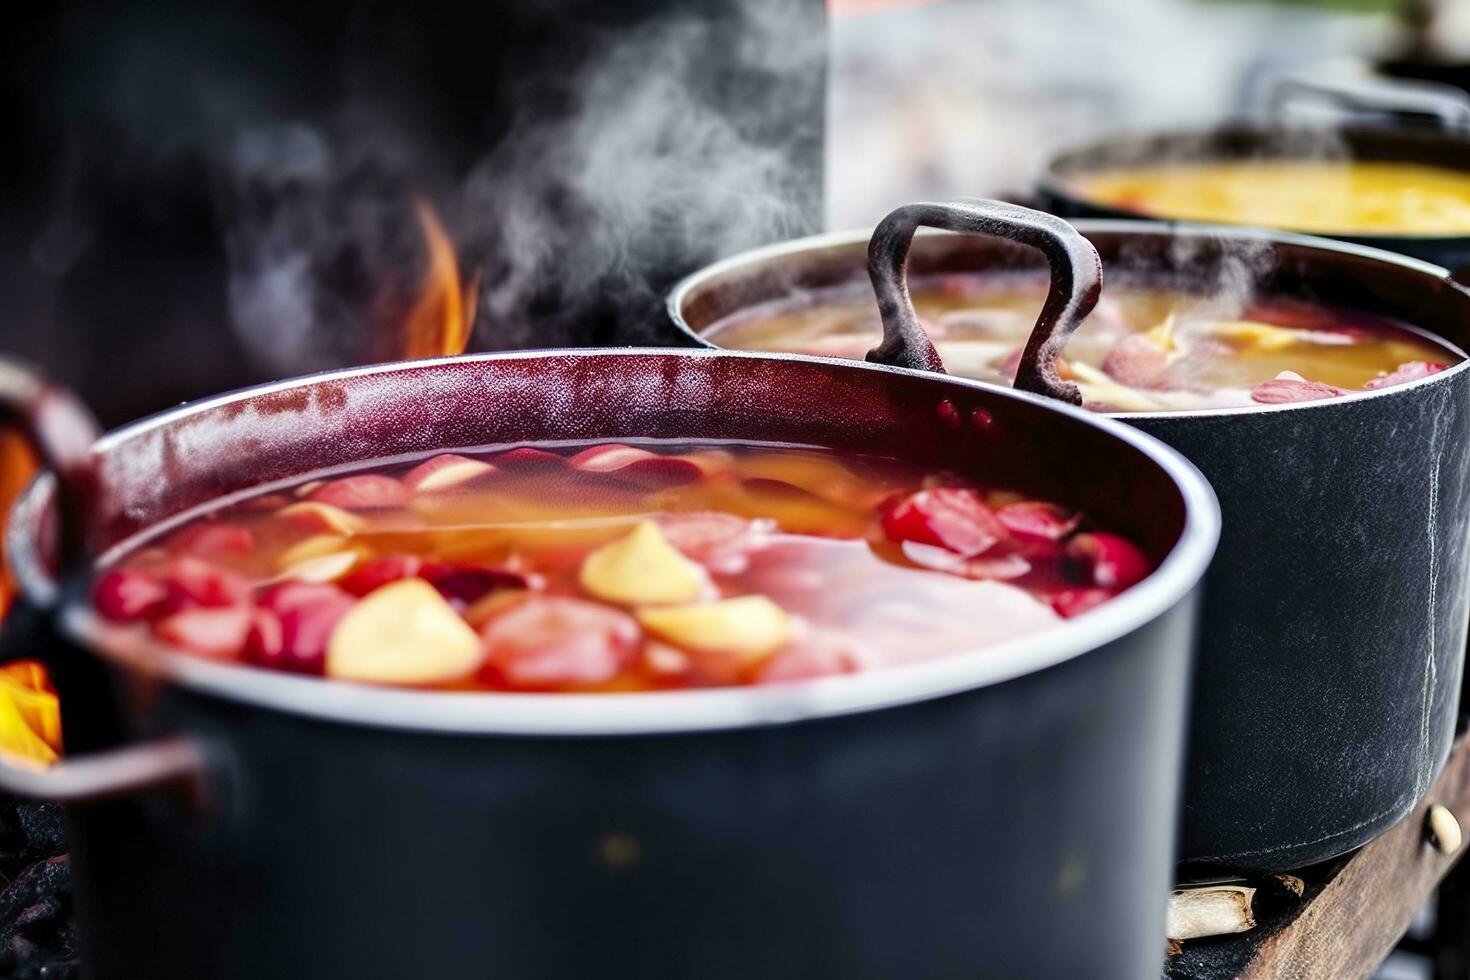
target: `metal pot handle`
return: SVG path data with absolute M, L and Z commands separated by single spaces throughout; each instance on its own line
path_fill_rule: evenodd
M 98 521 L 99 481 L 93 449 L 100 428 L 82 402 L 68 390 L 50 384 L 34 370 L 0 356 L 0 423 L 15 425 L 33 447 L 45 468 L 55 475 L 58 516 L 58 560 L 61 581 L 85 579 L 95 543 Z M 174 783 L 197 789 L 203 772 L 202 752 L 195 742 L 180 738 L 167 738 L 60 760 L 48 766 L 30 766 L 0 755 L 0 792 L 19 797 L 67 803 L 98 800 Z M 48 660 L 43 650 L 50 645 L 42 611 L 15 609 L 0 632 L 0 662 L 28 659 Z M 36 622 L 17 621 L 28 615 Z M 0 513 L 0 527 L 8 516 Z
M 1312 97 L 1330 102 L 1347 111 L 1422 118 L 1434 121 L 1444 130 L 1470 130 L 1470 95 L 1452 86 L 1430 82 L 1309 76 L 1287 73 L 1276 78 L 1266 91 L 1264 100 L 1268 118 L 1281 122 L 1290 104 L 1304 97 Z
M 896 208 L 879 223 L 869 242 L 868 267 L 884 327 L 884 341 L 867 354 L 867 361 L 943 373 L 943 363 L 919 321 L 906 284 L 907 263 L 913 236 L 919 226 L 1002 237 L 1038 248 L 1046 258 L 1051 271 L 1050 289 L 1022 355 L 1014 387 L 1077 405 L 1083 402 L 1078 387 L 1059 378 L 1054 363 L 1069 338 L 1095 306 L 1102 284 L 1101 262 L 1095 248 L 1069 223 L 1048 213 L 994 200 L 961 199 L 944 202 L 913 203 Z

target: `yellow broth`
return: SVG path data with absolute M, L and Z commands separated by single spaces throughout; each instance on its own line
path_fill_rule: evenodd
M 1086 404 L 1098 410 L 1145 412 L 1244 406 L 1321 397 L 1414 379 L 1461 360 L 1453 349 L 1391 320 L 1287 301 L 1243 304 L 1224 299 L 1124 284 L 1110 285 L 1094 312 L 1074 334 L 1059 361 L 1059 373 L 1080 385 Z M 910 287 L 914 304 L 950 374 L 1008 385 L 1045 296 L 1045 281 L 1036 276 L 952 276 L 914 280 Z M 811 354 L 860 359 L 881 340 L 881 324 L 870 288 L 855 285 L 741 310 L 712 325 L 704 336 L 723 347 Z
M 1256 161 L 1179 162 L 1147 167 L 1100 171 L 1072 179 L 1074 192 L 1089 201 L 1143 214 L 1174 219 L 1270 227 L 1327 234 L 1454 235 L 1470 234 L 1470 172 L 1419 164 L 1361 161 L 1260 160 Z

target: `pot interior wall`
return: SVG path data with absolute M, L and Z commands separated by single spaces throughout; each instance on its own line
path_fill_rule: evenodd
M 924 467 L 950 470 L 1079 507 L 1139 541 L 1157 560 L 1176 543 L 1185 525 L 1185 502 L 1169 475 L 1142 451 L 1081 419 L 1056 412 L 1044 402 L 1011 393 L 890 370 L 819 360 L 702 352 L 566 353 L 449 360 L 325 376 L 233 396 L 143 424 L 112 437 L 102 455 L 103 481 L 109 492 L 105 545 L 224 495 L 334 467 L 440 450 L 554 440 L 731 440 L 803 444 L 899 457 Z

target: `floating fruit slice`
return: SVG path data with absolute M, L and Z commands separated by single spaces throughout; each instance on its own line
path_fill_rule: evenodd
M 589 593 L 602 600 L 630 605 L 680 603 L 696 600 L 708 587 L 708 577 L 701 566 L 690 560 L 670 544 L 654 521 L 646 520 L 639 523 L 631 533 L 598 549 L 587 556 L 581 567 L 580 582 Z
M 1439 362 L 1414 361 L 1401 364 L 1392 372 L 1369 381 L 1364 385 L 1365 389 L 1373 390 L 1422 379 L 1445 370 L 1446 365 Z
M 410 490 L 422 493 L 438 492 L 460 487 L 496 472 L 496 467 L 486 462 L 455 454 L 442 454 L 422 463 L 404 475 L 403 482 Z
M 353 511 L 399 508 L 407 504 L 411 498 L 410 490 L 399 480 L 380 474 L 360 474 L 331 481 L 314 490 L 309 497 L 309 501 Z
M 566 458 L 553 453 L 531 447 L 519 447 L 501 453 L 495 457 L 495 463 L 502 468 L 520 467 L 533 468 L 554 468 L 566 465 Z
M 174 610 L 198 607 L 225 607 L 245 604 L 250 590 L 247 580 L 237 574 L 221 569 L 195 558 L 181 558 L 168 566 L 163 572 L 162 580 L 168 591 L 168 606 Z
M 202 558 L 216 558 L 249 555 L 254 549 L 254 537 L 247 528 L 224 522 L 205 522 L 183 529 L 169 540 L 169 547 L 179 554 L 186 554 Z
M 358 563 L 360 556 L 357 552 L 350 550 L 330 552 L 302 559 L 284 568 L 279 577 L 305 583 L 326 583 L 336 581 L 348 573 Z
M 1082 564 L 1091 583 L 1102 588 L 1118 590 L 1125 589 L 1146 577 L 1151 570 L 1148 560 L 1136 546 L 1119 536 L 1102 532 L 1076 534 L 1067 544 L 1066 557 Z
M 640 448 L 619 444 L 606 444 L 583 450 L 569 460 L 572 467 L 583 472 L 608 474 L 647 489 L 661 489 L 693 482 L 704 476 L 704 470 L 693 461 L 678 457 L 665 457 Z
M 277 561 L 277 568 L 283 571 L 311 559 L 348 550 L 349 538 L 335 534 L 316 534 L 299 541 L 282 551 Z
M 1106 374 L 1122 384 L 1135 387 L 1147 388 L 1160 387 L 1170 366 L 1169 352 L 1149 337 L 1141 334 L 1131 334 L 1122 338 L 1105 357 L 1101 366 Z
M 432 684 L 454 680 L 476 671 L 484 657 L 479 636 L 458 615 L 432 585 L 420 579 L 407 579 L 383 586 L 356 603 L 335 626 L 328 643 L 325 668 L 328 675 L 342 679 L 385 684 Z
M 1024 500 L 1004 505 L 996 513 L 996 517 L 1013 536 L 1028 542 L 1057 542 L 1075 530 L 1080 522 L 1080 514 L 1057 505 L 1039 501 Z
M 172 614 L 154 624 L 154 633 L 161 640 L 207 657 L 222 659 L 235 656 L 242 648 L 251 624 L 251 610 L 244 606 L 215 608 L 191 608 Z
M 579 599 L 549 596 L 532 596 L 515 603 L 490 619 L 482 631 L 489 665 L 509 687 L 526 690 L 553 690 L 605 684 L 616 676 L 636 655 L 641 632 L 632 617 L 617 609 Z
M 261 597 L 259 609 L 255 610 L 244 648 L 244 659 L 264 667 L 299 673 L 322 674 L 329 639 L 340 620 L 353 606 L 353 598 L 335 586 L 298 583 L 289 583 L 274 588 Z
M 350 535 L 364 529 L 367 523 L 364 519 L 335 506 L 319 502 L 305 501 L 288 506 L 278 511 L 278 517 L 311 532 Z
M 971 489 L 942 487 L 917 492 L 901 500 L 884 514 L 882 526 L 889 539 L 898 542 L 909 541 L 941 547 L 967 557 L 982 553 L 1006 536 L 1006 529 L 985 504 L 979 492 Z
M 876 660 L 873 654 L 863 648 L 859 642 L 838 632 L 813 629 L 783 647 L 773 656 L 761 665 L 755 677 L 756 683 L 774 683 L 856 672 L 867 662 Z
M 647 630 L 667 642 L 696 653 L 728 656 L 747 666 L 768 656 L 788 642 L 792 634 L 792 620 L 780 607 L 764 596 L 753 595 L 700 604 L 639 610 L 637 617 Z
M 1255 385 L 1250 391 L 1252 401 L 1263 404 L 1285 404 L 1327 399 L 1346 394 L 1347 390 L 1324 383 L 1305 380 L 1299 375 L 1289 372 L 1282 372 L 1277 378 Z

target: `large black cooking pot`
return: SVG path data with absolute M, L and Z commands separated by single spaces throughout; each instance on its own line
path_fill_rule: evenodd
M 1186 863 L 1264 872 L 1303 866 L 1356 848 L 1409 812 L 1442 765 L 1452 739 L 1467 627 L 1467 535 L 1470 531 L 1470 365 L 1462 363 L 1421 382 L 1312 403 L 1118 416 L 1180 449 L 1213 483 L 1224 515 L 1224 532 L 1206 587 L 1194 688 L 1180 857 Z M 1076 228 L 1100 251 L 1109 280 L 1208 290 L 1247 285 L 1259 295 L 1297 297 L 1400 318 L 1464 348 L 1470 339 L 1470 295 L 1439 269 L 1408 258 L 1303 236 L 1111 221 L 1077 221 Z M 953 273 L 1009 274 L 1038 267 L 1036 253 L 999 239 L 945 234 L 910 236 L 916 223 L 977 231 L 975 201 L 901 207 L 873 233 L 841 233 L 790 242 L 731 258 L 687 279 L 670 295 L 669 312 L 692 335 L 709 344 L 707 328 L 737 309 L 865 279 L 865 254 L 885 313 L 887 338 L 911 337 L 912 367 L 927 366 L 902 276 Z M 1043 369 L 1077 321 L 1063 318 L 1049 341 L 1034 333 L 1016 383 L 1041 391 Z
M 631 350 L 490 355 L 332 373 L 240 392 L 159 415 L 95 442 L 76 403 L 11 366 L 0 367 L 0 403 L 28 424 L 55 473 L 25 494 L 11 518 L 10 553 L 29 605 L 9 621 L 8 655 L 41 655 L 60 674 L 67 758 L 47 771 L 0 768 L 0 790 L 65 802 L 86 966 L 92 978 L 703 977 L 833 978 L 1079 976 L 1134 978 L 1158 971 L 1171 864 L 1195 589 L 1213 550 L 1219 518 L 1208 486 L 1182 457 L 1138 431 L 1039 398 L 900 370 L 815 359 L 698 351 Z M 172 652 L 100 621 L 88 611 L 89 566 L 81 556 L 102 551 L 222 496 L 376 458 L 528 441 L 651 438 L 791 442 L 887 454 L 978 475 L 1081 505 L 1139 539 L 1162 564 L 1147 580 L 1100 608 L 1027 640 L 926 664 L 776 687 L 617 695 L 448 693 L 365 687 L 214 663 Z
M 1209 129 L 1108 137 L 1062 150 L 1050 160 L 1037 182 L 1037 197 L 1045 209 L 1069 218 L 1169 218 L 1120 208 L 1088 199 L 1076 182 L 1079 177 L 1108 169 L 1219 161 L 1329 158 L 1428 165 L 1455 170 L 1470 170 L 1470 102 L 1419 87 L 1384 85 L 1369 87 L 1334 80 L 1287 77 L 1267 92 L 1266 120 L 1235 122 Z M 1447 268 L 1460 279 L 1470 274 L 1470 235 L 1366 234 L 1331 233 L 1328 237 L 1412 256 Z M 1330 127 L 1289 126 L 1282 121 L 1285 106 L 1310 95 L 1335 103 L 1365 123 Z M 1433 121 L 1434 127 L 1410 125 L 1409 120 Z

